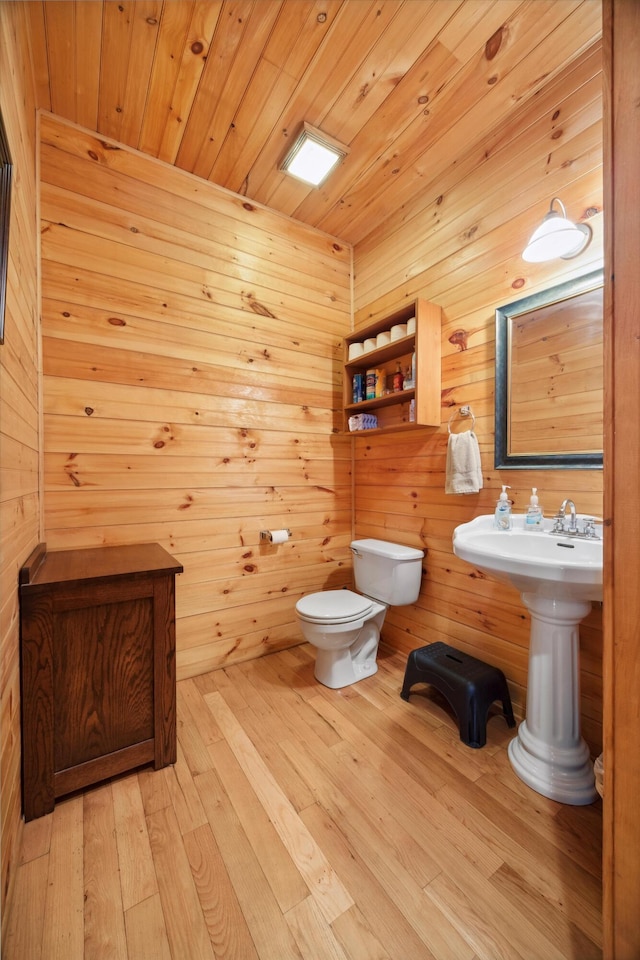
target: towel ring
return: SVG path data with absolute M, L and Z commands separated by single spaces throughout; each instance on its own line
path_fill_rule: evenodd
M 462 417 L 467 417 L 471 416 L 472 420 L 471 427 L 471 431 L 473 431 L 475 424 L 475 416 L 472 412 L 470 406 L 466 405 L 460 408 L 452 413 L 448 421 L 448 433 L 451 434 L 451 424 L 454 419 L 458 414 Z

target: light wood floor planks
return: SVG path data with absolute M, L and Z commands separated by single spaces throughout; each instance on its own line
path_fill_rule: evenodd
M 439 960 L 594 960 L 601 957 L 601 805 L 575 809 L 546 800 L 525 787 L 511 772 L 505 749 L 512 734 L 498 712 L 489 718 L 487 747 L 475 751 L 460 743 L 455 722 L 443 701 L 419 686 L 408 705 L 399 696 L 406 658 L 382 650 L 377 675 L 341 691 L 330 691 L 314 681 L 312 650 L 303 646 L 178 683 L 178 763 L 159 772 L 147 768 L 58 803 L 53 814 L 25 825 L 23 852 L 2 956 L 7 960 Z

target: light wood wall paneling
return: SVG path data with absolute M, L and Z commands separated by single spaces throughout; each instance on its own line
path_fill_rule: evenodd
M 227 217 L 217 216 L 214 229 L 209 218 L 206 223 L 195 225 L 194 218 L 174 213 L 169 226 L 142 215 L 137 209 L 131 212 L 106 203 L 118 196 L 112 192 L 116 178 L 101 169 L 96 187 L 89 191 L 100 195 L 101 211 L 100 236 L 140 249 L 147 249 L 156 254 L 163 254 L 211 269 L 215 267 L 242 280 L 247 267 L 255 272 L 254 283 L 262 273 L 262 283 L 273 288 L 273 280 L 281 282 L 287 271 L 287 241 L 264 236 L 264 231 L 246 230 L 252 243 L 241 251 L 234 249 L 238 232 L 237 223 Z M 91 195 L 82 197 L 54 185 L 46 185 L 43 191 L 52 220 L 88 233 L 96 229 L 94 214 L 96 202 Z M 300 252 L 296 258 L 302 261 L 306 256 L 307 267 L 314 272 L 308 276 L 308 291 L 312 296 L 325 295 L 333 282 L 340 284 L 334 294 L 344 301 L 342 266 L 335 263 L 337 258 L 319 257 L 306 250 Z M 52 165 L 61 158 L 58 154 L 52 154 Z M 131 207 L 141 208 L 140 197 Z M 330 308 L 336 300 L 329 298 L 326 305 Z M 68 177 L 65 161 L 63 176 Z M 200 230 L 195 236 L 194 227 Z M 70 165 L 75 166 L 73 157 Z
M 279 283 L 272 274 L 261 284 L 259 275 L 254 277 L 256 293 L 246 290 L 247 278 L 233 276 L 233 270 L 227 274 L 222 264 L 213 263 L 207 267 L 187 259 L 186 255 L 170 257 L 137 249 L 134 255 L 128 246 L 68 229 L 69 228 L 44 222 L 42 244 L 43 256 L 46 260 L 72 267 L 75 271 L 90 272 L 110 277 L 117 282 L 124 281 L 163 290 L 166 296 L 179 295 L 212 300 L 219 286 L 226 288 L 226 296 L 238 306 L 246 299 L 258 298 L 258 309 L 276 311 L 282 302 L 283 294 L 272 290 Z M 303 282 L 303 277 L 290 276 L 288 282 L 291 296 L 305 302 L 309 297 L 309 288 Z M 170 258 L 173 266 L 170 275 L 163 271 L 164 264 Z M 322 298 L 337 300 L 337 294 L 327 291 Z M 349 309 L 348 298 L 343 296 L 342 307 L 347 313 Z M 310 319 L 314 311 L 309 302 L 306 311 Z M 331 311 L 336 321 L 338 307 Z M 55 257 L 50 251 L 55 248 Z
M 262 456 L 257 459 L 208 457 L 190 458 L 151 456 L 122 456 L 110 454 L 76 454 L 53 454 L 45 456 L 45 490 L 68 490 L 71 484 L 76 488 L 89 486 L 94 490 L 138 489 L 171 490 L 188 472 L 192 484 L 201 490 L 224 488 L 244 482 L 265 488 L 270 482 L 281 487 L 293 487 L 305 481 L 318 486 L 334 485 L 343 488 L 349 486 L 350 465 L 344 461 L 341 468 L 331 460 L 302 463 L 296 460 L 287 462 Z M 7 482 L 10 493 L 12 482 L 19 486 L 18 480 L 21 475 L 37 472 L 37 458 L 31 458 L 23 463 L 18 459 Z M 8 455 L 21 453 L 17 445 L 8 445 Z
M 95 349 L 91 342 L 74 346 L 73 356 L 69 357 L 65 339 L 47 338 L 45 375 L 58 376 L 62 369 L 75 380 L 94 380 L 99 373 L 101 382 L 136 386 L 142 383 L 153 389 L 176 389 L 183 393 L 199 394 L 207 390 L 212 382 L 218 382 L 220 392 L 224 391 L 229 398 L 242 399 L 243 387 L 237 383 L 232 369 L 220 367 L 215 363 L 198 363 L 196 367 L 189 358 L 174 358 L 157 353 L 145 354 L 141 350 L 111 349 L 109 335 L 95 340 L 107 340 L 101 351 L 101 362 L 98 370 L 93 360 Z M 274 381 L 253 395 L 267 401 L 296 403 L 299 399 L 299 384 L 288 387 Z M 306 391 L 305 398 L 310 406 L 326 407 L 333 396 L 334 371 L 330 367 L 331 379 L 325 384 L 317 383 Z M 232 433 L 239 439 L 244 439 L 247 452 L 255 447 L 256 440 L 246 428 L 238 427 Z M 316 439 L 320 445 L 330 443 L 330 438 L 307 437 L 305 442 L 310 443 Z M 181 433 L 182 442 L 189 443 L 190 429 L 183 425 Z M 316 352 L 316 348 L 311 342 L 305 349 Z M 92 312 L 90 308 L 82 313 L 88 317 Z M 65 305 L 61 303 L 59 312 L 72 312 L 63 310 Z M 104 435 L 108 437 L 108 429 L 103 425 Z M 73 315 L 77 316 L 77 309 L 74 305 Z M 68 331 L 61 327 L 61 335 Z M 132 424 L 128 430 L 136 429 Z
M 609 536 L 605 542 L 605 594 L 604 695 L 605 712 L 603 885 L 604 889 L 604 955 L 607 960 L 623 960 L 640 955 L 640 925 L 637 918 L 640 899 L 640 821 L 638 817 L 638 792 L 640 785 L 640 754 L 637 748 L 638 714 L 638 687 L 640 679 L 640 593 L 639 588 L 640 498 L 637 479 L 640 472 L 640 426 L 636 413 L 640 407 L 640 346 L 638 316 L 640 286 L 636 260 L 640 236 L 635 212 L 640 198 L 637 144 L 640 133 L 638 110 L 640 83 L 637 65 L 640 48 L 640 6 L 621 0 L 605 0 L 604 11 L 606 125 L 605 130 L 605 162 L 607 215 L 605 309 L 605 388 L 608 402 L 605 414 L 605 514 Z
M 555 154 L 566 142 L 565 123 L 582 130 L 601 117 L 598 105 L 600 96 L 601 44 L 597 41 L 587 52 L 546 85 L 528 105 L 528 109 L 514 114 L 507 125 L 492 125 L 487 128 L 480 144 L 462 155 L 454 170 L 437 155 L 433 157 L 433 165 L 425 172 L 428 180 L 424 188 L 390 214 L 385 223 L 389 230 L 399 229 L 411 220 L 430 219 L 456 205 L 461 175 L 466 177 L 475 167 L 481 177 L 488 159 L 492 162 L 486 174 L 490 177 L 494 164 L 500 164 L 505 178 L 518 177 L 519 167 L 528 163 L 531 151 L 539 140 L 547 140 L 553 149 L 547 158 L 551 169 L 555 169 Z M 412 234 L 404 232 L 398 239 L 400 257 L 406 261 L 408 248 L 421 249 Z M 366 269 L 365 253 L 371 246 L 375 247 L 375 230 L 357 245 L 363 256 L 363 269 Z M 517 156 L 519 164 L 512 163 Z M 534 189 L 539 193 L 541 185 Z
M 203 443 L 224 442 L 232 459 L 242 458 L 250 465 L 259 453 L 265 453 L 272 459 L 303 463 L 318 460 L 334 460 L 334 451 L 331 434 L 305 433 L 264 434 L 242 427 L 220 427 L 191 422 L 192 416 L 186 414 L 187 423 L 166 423 L 160 429 L 139 421 L 98 418 L 93 421 L 94 411 L 84 409 L 88 419 L 74 419 L 72 438 L 79 444 L 86 444 L 93 438 L 92 450 L 97 453 L 124 454 L 145 453 L 160 456 L 157 450 L 169 455 L 201 457 L 203 452 Z M 50 429 L 47 438 L 47 452 L 64 453 L 68 451 L 70 422 L 66 415 L 50 413 Z M 276 403 L 275 399 L 270 397 L 271 402 Z
M 154 105 L 153 112 L 148 112 L 140 130 L 139 148 L 171 163 L 179 146 L 184 110 L 193 98 L 208 55 L 210 42 L 220 14 L 221 1 L 210 3 L 196 0 L 188 3 L 164 5 L 156 42 L 154 62 L 147 97 Z
M 496 584 L 451 556 L 453 528 L 481 513 L 492 513 L 501 483 L 508 483 L 516 512 L 525 510 L 532 486 L 537 486 L 546 512 L 553 514 L 565 496 L 573 496 L 580 511 L 602 516 L 602 471 L 494 470 L 495 307 L 602 265 L 602 217 L 592 215 L 602 209 L 602 168 L 600 74 L 600 43 L 550 83 L 538 102 L 517 111 L 510 126 L 491 125 L 481 149 L 472 149 L 456 165 L 431 180 L 414 209 L 409 205 L 397 211 L 355 248 L 355 329 L 390 312 L 418 295 L 442 305 L 442 427 L 408 436 L 357 437 L 354 442 L 355 536 L 374 536 L 427 549 L 421 597 L 409 610 L 389 610 L 383 636 L 395 648 L 404 652 L 440 639 L 503 668 L 507 676 L 517 713 L 525 710 L 529 620 L 516 592 Z M 519 254 L 553 195 L 561 196 L 576 220 L 589 208 L 595 235 L 590 248 L 579 260 L 529 266 Z M 447 424 L 451 413 L 464 404 L 472 405 L 482 458 L 483 488 L 476 496 L 444 495 Z M 602 743 L 601 668 L 597 652 L 601 637 L 601 610 L 596 608 L 584 630 L 582 670 L 582 712 L 585 733 L 596 756 Z M 459 418 L 452 429 L 468 429 Z
M 37 107 L 44 110 L 51 110 L 51 99 L 47 47 L 47 39 L 45 19 L 45 4 L 37 2 L 26 5 L 30 35 L 30 44 L 32 56 L 32 75 L 35 86 Z
M 322 425 L 329 434 L 334 428 L 334 409 L 274 401 L 269 398 L 254 400 L 227 396 L 224 389 L 219 390 L 219 401 L 217 407 L 211 397 L 206 394 L 196 397 L 200 402 L 194 404 L 194 394 L 140 387 L 139 421 L 155 423 L 158 431 L 153 441 L 154 449 L 162 449 L 174 439 L 171 429 L 164 429 L 170 423 L 201 424 L 226 428 L 235 423 L 239 429 L 269 428 L 276 406 L 282 416 L 282 428 L 288 432 L 294 431 L 303 432 L 316 430 Z M 123 397 L 123 390 L 118 391 L 114 384 L 88 386 L 86 381 L 69 381 L 70 397 L 66 395 L 57 378 L 46 378 L 51 390 L 47 400 L 47 412 L 64 416 L 72 415 L 92 418 L 93 423 L 103 419 L 120 418 L 127 421 L 136 419 L 136 403 Z M 251 367 L 251 372 L 263 377 L 261 370 Z M 215 379 L 209 389 L 215 389 Z
M 415 275 L 433 263 L 436 254 L 460 264 L 473 257 L 478 258 L 478 241 L 482 233 L 514 218 L 519 205 L 523 214 L 522 233 L 524 242 L 531 233 L 530 224 L 539 206 L 548 204 L 549 191 L 553 189 L 550 179 L 559 175 L 563 193 L 574 178 L 571 173 L 588 162 L 588 153 L 595 147 L 601 156 L 601 45 L 597 42 L 589 51 L 552 81 L 528 107 L 511 118 L 508 126 L 489 125 L 485 139 L 456 163 L 439 169 L 437 155 L 425 175 L 427 182 L 418 194 L 391 214 L 384 229 L 395 233 L 394 251 L 389 257 L 392 288 L 407 277 L 408 264 Z M 359 267 L 358 299 L 360 303 L 372 301 L 385 291 L 378 286 L 379 277 L 370 250 L 376 250 L 376 235 L 375 231 L 358 245 Z M 488 209 L 483 199 L 498 175 L 503 179 L 505 190 Z M 532 181 L 530 169 L 533 162 L 543 174 Z M 581 158 L 580 143 L 587 152 L 586 160 Z M 411 221 L 413 230 L 405 229 Z
M 193 103 L 188 121 L 185 125 L 176 160 L 178 166 L 204 177 L 210 170 L 219 142 L 226 132 L 223 126 L 214 129 L 214 123 L 220 123 L 221 100 L 224 89 L 224 80 L 237 54 L 238 47 L 245 31 L 252 4 L 247 0 L 236 5 L 237 16 L 221 16 L 199 84 L 200 95 Z M 202 167 L 195 168 L 200 160 Z
M 133 51 L 132 36 L 135 23 L 134 4 L 130 1 L 118 4 L 102 3 L 102 23 L 101 56 L 98 62 L 100 71 L 99 78 L 98 127 L 106 136 L 121 140 L 126 98 L 129 91 L 129 67 L 127 58 L 120 55 L 122 51 Z M 147 96 L 147 91 L 144 82 L 144 74 L 135 79 Z M 64 113 L 59 115 L 78 121 L 77 114 Z M 155 23 L 149 32 L 152 36 L 155 49 L 156 37 Z M 155 20 L 154 11 L 148 14 L 148 19 Z M 95 65 L 89 68 L 95 70 Z
M 259 545 L 259 532 L 255 529 L 251 517 L 244 521 L 226 516 L 211 518 L 207 520 L 186 520 L 179 516 L 176 522 L 160 520 L 154 523 L 130 523 L 118 533 L 122 543 L 149 542 L 154 533 L 168 550 L 189 552 L 210 546 L 215 547 L 241 546 L 246 552 Z M 339 532 L 349 526 L 352 511 L 346 507 L 342 512 L 305 512 L 304 522 L 296 526 L 296 535 L 304 539 L 317 539 L 321 547 L 332 542 Z M 64 534 L 65 540 L 71 547 L 89 541 L 92 545 L 109 544 L 114 531 L 108 524 L 104 526 L 78 527 Z M 57 532 L 53 529 L 50 534 L 57 540 Z M 265 527 L 268 520 L 268 513 L 264 511 Z
M 328 30 L 326 42 L 317 51 L 282 113 L 280 121 L 282 128 L 295 135 L 302 117 L 314 117 L 329 134 L 348 144 L 357 143 L 354 132 L 361 130 L 362 123 L 368 121 L 398 82 L 410 70 L 406 60 L 410 55 L 412 64 L 453 7 L 448 3 L 439 5 L 403 3 L 387 4 L 382 8 L 370 3 L 354 4 L 344 3 Z M 285 151 L 286 145 L 268 143 L 259 157 L 252 174 L 256 184 L 256 197 L 289 213 L 300 210 L 309 192 L 303 185 L 279 174 L 277 168 L 281 158 L 273 149 Z M 358 160 L 350 158 L 349 165 L 354 174 L 371 163 L 371 154 L 378 151 L 380 140 L 370 145 Z M 396 37 L 405 36 L 404 46 L 380 44 L 381 29 Z M 368 44 L 373 51 L 354 69 L 353 50 L 366 50 Z M 413 27 L 420 42 L 414 46 L 403 30 Z M 329 196 L 330 184 L 324 184 L 321 203 Z M 397 114 L 393 119 L 394 131 L 403 121 Z
M 46 538 L 50 546 L 132 542 L 139 536 L 168 545 L 186 567 L 177 584 L 177 673 L 185 676 L 301 642 L 294 613 L 295 600 L 305 592 L 350 582 L 351 443 L 340 434 L 341 342 L 350 327 L 350 251 L 343 244 L 155 160 L 114 145 L 47 115 L 42 118 L 42 218 L 45 448 L 44 467 Z M 259 543 L 260 529 L 290 527 L 293 539 L 279 548 Z
M 222 33 L 217 39 L 216 55 L 220 58 L 222 50 L 229 44 L 223 55 L 225 67 L 222 83 L 216 85 L 213 110 L 209 109 L 202 128 L 196 131 L 196 136 L 204 127 L 206 136 L 196 156 L 193 172 L 202 177 L 207 178 L 225 145 L 228 151 L 234 141 L 235 133 L 234 125 L 236 112 L 241 106 L 242 98 L 254 75 L 254 71 L 260 68 L 262 50 L 272 33 L 283 6 L 280 0 L 258 9 L 254 3 L 246 7 L 243 22 L 231 27 L 230 31 L 226 38 Z M 259 104 L 255 104 L 258 108 L 253 119 L 255 123 L 259 115 Z M 242 44 L 242 54 L 238 54 L 237 47 Z M 241 136 L 245 132 L 242 127 L 239 132 Z M 261 99 L 264 91 L 258 92 Z
M 588 3 L 549 4 L 539 7 L 535 23 L 528 20 L 525 8 L 519 7 L 482 49 L 476 52 L 461 69 L 454 50 L 451 67 L 456 76 L 456 83 L 440 83 L 445 64 L 435 63 L 431 74 L 438 88 L 428 90 L 428 115 L 422 105 L 414 120 L 395 137 L 391 149 L 381 153 L 378 145 L 385 137 L 376 137 L 373 123 L 367 129 L 367 135 L 375 146 L 376 177 L 370 175 L 350 188 L 339 207 L 331 204 L 327 216 L 318 220 L 318 226 L 341 236 L 347 227 L 355 243 L 367 236 L 374 221 L 382 222 L 401 204 L 409 201 L 417 191 L 426 171 L 431 169 L 438 154 L 441 158 L 463 155 L 466 133 L 464 123 L 452 123 L 452 117 L 461 118 L 473 113 L 475 123 L 487 129 L 507 122 L 514 103 L 531 95 L 531 73 L 527 62 L 529 57 L 535 57 L 539 77 L 546 73 L 545 80 L 561 69 L 557 54 L 562 44 L 590 45 L 597 34 L 600 19 L 598 6 Z M 393 170 L 394 181 L 393 206 L 385 195 L 385 182 Z M 408 102 L 416 104 L 425 92 L 423 75 L 416 73 L 421 83 Z M 465 98 L 459 95 L 458 86 L 465 75 L 474 78 L 473 84 L 464 84 Z M 553 44 L 541 51 L 540 38 L 553 32 Z M 425 130 L 424 136 L 416 138 L 413 125 Z M 407 96 L 407 85 L 399 85 L 397 94 Z M 482 97 L 486 83 L 491 87 L 491 96 Z M 337 180 L 330 185 L 333 191 L 341 186 Z M 384 105 L 387 111 L 391 109 L 390 97 Z M 304 216 L 304 202 L 298 212 Z M 461 16 L 467 15 L 463 4 Z
M 202 520 L 228 517 L 230 509 L 246 525 L 251 517 L 258 516 L 269 519 L 269 528 L 277 528 L 276 520 L 290 512 L 302 509 L 315 511 L 323 509 L 333 512 L 335 508 L 335 492 L 330 488 L 314 490 L 307 487 L 295 489 L 288 497 L 272 486 L 264 488 L 234 488 L 210 490 L 187 489 L 174 491 L 171 496 L 161 492 L 130 490 L 125 501 L 119 491 L 95 493 L 89 489 L 79 491 L 82 495 L 70 500 L 68 492 L 62 493 L 50 492 L 47 499 L 50 520 L 52 529 L 87 525 L 90 518 L 101 526 L 118 524 L 118 519 L 127 525 L 139 523 L 142 515 L 149 523 L 182 520 Z
M 299 23 L 307 12 L 298 5 L 283 4 L 262 56 L 252 66 L 252 72 L 233 120 L 221 141 L 221 145 L 207 177 L 214 182 L 224 184 L 227 188 L 244 193 L 248 186 L 244 172 L 248 167 L 252 168 L 270 132 L 280 120 L 282 102 L 290 99 L 297 85 L 297 78 L 289 72 L 287 51 L 293 61 L 297 58 L 296 37 Z
M 27 5 L 2 2 L 0 6 L 0 104 L 14 167 L 11 213 L 4 342 L 0 349 L 0 446 L 2 453 L 0 469 L 0 730 L 0 767 L 2 774 L 0 817 L 1 881 L 0 900 L 3 942 L 9 906 L 12 902 L 21 838 L 19 641 L 18 570 L 40 538 L 39 460 L 40 444 L 38 379 L 39 371 L 38 250 L 35 93 L 30 42 L 30 13 Z
M 385 0 L 384 4 L 338 0 L 215 0 L 127 0 L 119 4 L 87 0 L 64 4 L 33 0 L 31 21 L 37 58 L 39 105 L 96 129 L 101 137 L 112 137 L 289 215 L 353 242 L 418 196 L 430 174 L 444 174 L 491 124 L 505 125 L 525 101 L 534 109 L 545 86 L 600 36 L 598 0 L 537 1 L 509 0 L 470 4 L 460 0 Z M 330 183 L 316 191 L 284 174 L 279 167 L 283 156 L 304 117 L 352 148 Z
M 116 345 L 121 355 L 127 349 L 138 350 L 138 329 L 144 342 L 147 323 L 152 322 L 157 324 L 158 340 L 149 344 L 145 363 L 150 364 L 152 355 L 162 371 L 162 355 L 181 350 L 181 337 L 190 337 L 192 349 L 203 350 L 207 330 L 206 317 L 211 308 L 210 297 L 173 296 L 162 300 L 162 292 L 127 281 L 119 281 L 119 310 L 105 308 L 104 302 L 108 295 L 109 283 L 107 275 L 83 274 L 82 285 L 72 269 L 45 263 L 47 289 L 58 298 L 63 296 L 67 284 L 75 283 L 67 300 L 45 298 L 43 307 L 59 341 L 75 340 L 74 324 L 85 328 L 85 343 L 99 343 L 104 346 Z M 334 333 L 325 336 L 310 327 L 303 341 L 293 332 L 289 323 L 271 319 L 271 334 L 269 319 L 262 311 L 256 316 L 254 297 L 241 295 L 240 308 L 216 304 L 216 312 L 220 319 L 215 331 L 218 344 L 225 346 L 229 337 L 223 336 L 228 330 L 239 343 L 237 366 L 248 367 L 259 359 L 267 373 L 269 356 L 264 337 L 272 347 L 289 351 L 295 356 L 308 355 L 325 359 L 328 353 L 332 358 L 339 356 L 341 344 Z M 198 365 L 191 364 L 189 383 L 203 379 L 215 369 L 215 363 L 205 361 Z M 145 362 L 145 350 L 139 350 L 135 362 Z M 323 384 L 311 381 L 309 389 L 316 390 L 322 389 Z M 301 326 L 305 326 L 304 307 L 301 311 Z M 61 316 L 69 323 L 56 326 Z M 144 302 L 144 317 L 140 315 L 140 302 Z
M 337 276 L 344 287 L 344 267 L 350 265 L 351 247 L 322 232 L 310 232 L 305 225 L 288 218 L 278 218 L 279 231 L 268 232 L 275 213 L 226 190 L 206 191 L 198 178 L 184 176 L 168 190 L 165 173 L 166 164 L 151 161 L 141 177 L 137 154 L 71 125 L 62 125 L 43 113 L 41 128 L 44 155 L 51 146 L 60 152 L 49 155 L 51 183 L 63 187 L 68 186 L 68 175 L 64 180 L 64 170 L 74 166 L 74 158 L 85 163 L 78 168 L 88 175 L 88 181 L 74 179 L 74 185 L 81 195 L 108 202 L 112 196 L 119 200 L 111 206 L 145 217 L 153 210 L 157 230 L 168 220 L 179 229 L 187 229 L 196 245 L 200 236 L 217 236 L 217 231 L 231 229 L 253 243 L 244 243 L 235 252 L 236 256 L 250 256 L 254 251 L 269 250 L 269 256 L 276 259 L 291 257 L 297 262 L 312 262 L 320 272 L 328 260 L 342 264 Z M 58 183 L 56 157 L 58 166 L 62 166 L 62 180 Z M 111 171 L 120 175 L 115 180 L 107 175 Z M 87 157 L 94 162 L 88 165 Z M 99 165 L 100 173 L 94 168 Z

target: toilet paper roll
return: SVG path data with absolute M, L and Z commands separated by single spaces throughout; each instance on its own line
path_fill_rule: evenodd
M 351 360 L 363 354 L 364 350 L 364 344 L 361 342 L 354 342 L 349 345 L 348 354 L 348 359 Z
M 377 335 L 376 340 L 376 347 L 380 348 L 389 344 L 390 343 L 391 335 L 389 331 L 383 331 Z
M 364 342 L 364 351 L 367 352 L 373 351 L 376 347 L 376 338 L 367 338 Z
M 277 529 L 270 531 L 270 536 L 271 542 L 277 544 L 287 542 L 289 538 L 289 529 Z
M 392 342 L 403 338 L 407 336 L 407 324 L 398 324 L 391 327 L 390 333 Z

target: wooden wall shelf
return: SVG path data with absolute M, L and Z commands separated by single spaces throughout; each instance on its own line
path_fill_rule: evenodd
M 39 544 L 20 571 L 23 809 L 26 821 L 53 811 L 56 798 L 149 762 L 157 769 L 176 761 L 175 575 L 184 568 L 157 543 L 48 552 L 45 544 Z
M 409 430 L 424 426 L 439 426 L 441 422 L 441 308 L 424 300 L 416 300 L 397 311 L 349 335 L 344 343 L 343 403 L 344 415 L 343 430 L 355 436 L 368 435 L 398 430 Z M 366 370 L 383 368 L 391 376 L 399 363 L 403 371 L 409 364 L 415 351 L 415 385 L 410 389 L 385 394 L 374 399 L 353 403 L 353 378 L 356 373 L 366 375 Z M 415 332 L 353 358 L 349 359 L 350 346 L 374 338 L 398 324 L 404 324 L 415 318 Z M 359 413 L 374 413 L 378 420 L 378 428 L 349 431 L 349 417 Z M 411 419 L 411 401 L 413 401 L 413 419 Z

